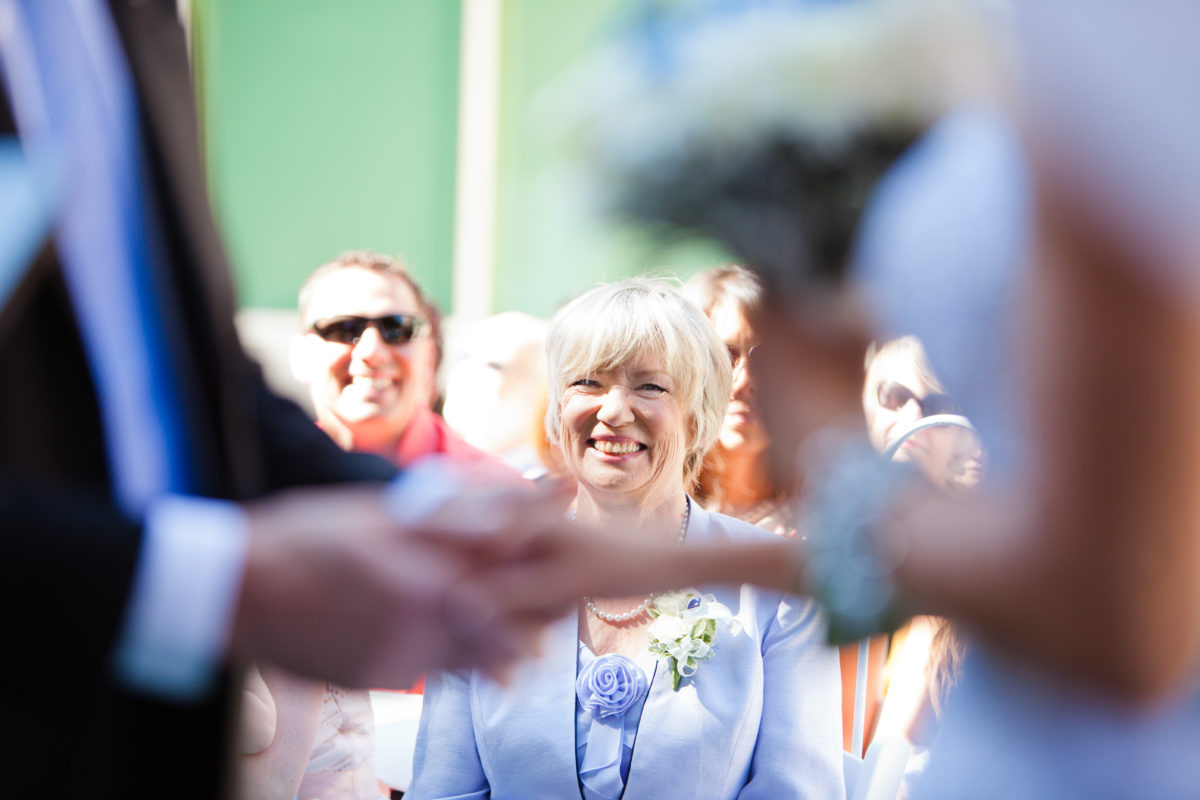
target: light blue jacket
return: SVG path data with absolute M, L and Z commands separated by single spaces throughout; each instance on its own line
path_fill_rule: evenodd
M 717 596 L 741 622 L 742 632 L 719 629 L 714 655 L 674 692 L 664 664 L 656 668 L 639 726 L 623 800 L 773 800 L 843 798 L 841 694 L 838 652 L 824 644 L 825 626 L 813 603 L 750 587 L 698 587 Z M 576 800 L 580 798 L 575 739 L 576 712 L 575 689 L 578 640 L 578 619 L 573 613 L 545 631 L 542 656 L 519 666 L 506 688 L 477 673 L 454 672 L 428 675 L 414 762 L 414 779 L 406 799 L 493 798 L 497 800 Z M 707 513 L 693 504 L 687 541 L 746 540 L 774 535 L 724 515 Z

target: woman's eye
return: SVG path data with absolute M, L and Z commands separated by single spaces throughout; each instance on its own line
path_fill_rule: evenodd
M 572 387 L 587 387 L 591 388 L 598 387 L 599 383 L 592 379 L 583 378 L 574 381 L 569 385 Z
M 663 393 L 667 391 L 665 388 L 657 384 L 651 383 L 645 383 L 639 387 L 639 391 L 647 391 L 657 393 Z

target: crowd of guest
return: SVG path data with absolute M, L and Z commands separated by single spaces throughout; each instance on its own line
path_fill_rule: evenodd
M 403 791 L 416 798 L 840 797 L 881 776 L 894 796 L 904 766 L 863 759 L 858 738 L 915 743 L 914 792 L 923 797 L 1194 797 L 1200 713 L 1196 666 L 1200 645 L 1200 424 L 1200 315 L 1196 315 L 1196 105 L 1175 100 L 1189 72 L 1196 8 L 1163 0 L 1138 6 L 1014 3 L 1022 71 L 995 71 L 1022 88 L 1023 115 L 993 85 L 967 102 L 954 92 L 973 75 L 978 16 L 949 3 L 716 4 L 689 15 L 646 15 L 631 38 L 650 58 L 603 62 L 604 91 L 577 92 L 583 129 L 613 210 L 659 228 L 700 231 L 753 268 L 720 267 L 681 287 L 635 278 L 586 290 L 542 325 L 504 316 L 471 353 L 440 416 L 441 317 L 399 261 L 355 250 L 317 269 L 301 289 L 292 367 L 313 396 L 315 422 L 268 389 L 236 338 L 226 263 L 207 209 L 180 28 L 169 4 L 69 3 L 7 2 L 0 31 L 0 188 L 21 212 L 4 221 L 0 356 L 6 380 L 0 499 L 14 639 L 30 657 L 4 661 L 11 683 L 73 687 L 72 697 L 17 692 L 3 710 L 11 794 L 35 797 L 56 769 L 83 777 L 97 797 L 222 796 L 274 798 L 362 798 Z M 375 779 L 370 685 L 399 690 L 426 675 L 411 785 L 387 787 Z M 839 92 L 796 92 L 814 74 Z M 1118 63 L 1098 43 L 1131 45 Z M 1005 338 L 1007 313 L 1029 329 Z
M 662 796 L 695 797 L 703 785 L 715 796 L 839 797 L 843 792 L 840 752 L 850 749 L 856 709 L 867 747 L 876 735 L 927 744 L 959 667 L 961 643 L 949 623 L 925 616 L 870 642 L 865 708 L 855 709 L 858 646 L 829 648 L 818 608 L 747 586 L 691 588 L 691 599 L 721 620 L 707 646 L 716 659 L 657 659 L 652 645 L 666 601 L 659 594 L 581 599 L 579 608 L 547 631 L 540 658 L 524 664 L 501 685 L 485 673 L 434 673 L 411 690 L 425 695 L 411 786 L 389 787 L 376 779 L 370 693 L 298 677 L 270 664 L 250 665 L 243 704 L 240 791 L 245 798 L 360 798 L 407 790 L 409 797 L 523 796 L 534 787 L 579 784 L 586 798 L 618 797 L 627 783 Z M 664 280 L 630 280 L 593 289 L 562 308 L 550 325 L 511 311 L 483 321 L 465 333 L 467 344 L 440 392 L 441 314 L 400 261 L 371 251 L 350 251 L 316 269 L 299 290 L 299 327 L 288 352 L 294 377 L 310 389 L 317 425 L 343 448 L 378 453 L 403 466 L 432 454 L 512 480 L 554 475 L 576 487 L 567 514 L 600 530 L 655 530 L 680 546 L 716 538 L 736 541 L 756 535 L 805 538 L 800 485 L 779 480 L 766 457 L 772 434 L 759 414 L 750 362 L 761 342 L 752 322 L 762 300 L 762 282 L 742 266 L 714 266 L 681 285 Z M 876 345 L 864 355 L 863 426 L 878 451 L 916 468 L 933 486 L 955 493 L 980 482 L 983 456 L 979 438 L 965 418 L 928 425 L 960 409 L 942 388 L 918 339 L 908 336 Z M 599 673 L 629 681 L 630 696 L 617 712 L 580 690 Z M 664 788 L 669 763 L 695 779 Z M 520 754 L 542 753 L 533 770 Z M 413 753 L 384 754 L 388 760 L 413 758 Z

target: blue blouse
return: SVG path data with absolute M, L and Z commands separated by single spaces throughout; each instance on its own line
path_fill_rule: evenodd
M 696 586 L 697 592 L 711 593 L 732 612 L 739 626 L 719 634 L 715 655 L 675 691 L 664 667 L 651 678 L 644 706 L 622 710 L 638 715 L 631 761 L 623 724 L 616 780 L 625 800 L 845 800 L 842 759 L 841 692 L 837 651 L 824 645 L 824 622 L 809 600 L 785 597 L 750 586 Z M 589 719 L 586 734 L 579 734 L 579 675 L 593 659 L 581 653 L 578 615 L 573 611 L 547 627 L 539 656 L 516 664 L 502 685 L 478 671 L 429 672 L 408 800 L 580 800 L 584 797 L 579 764 L 589 765 L 596 738 Z M 774 534 L 693 506 L 688 542 L 773 540 Z
M 623 656 L 610 655 L 597 657 L 582 641 L 578 643 L 577 677 L 584 678 L 598 659 L 618 659 L 624 663 L 621 667 L 638 671 L 641 682 L 636 696 L 622 713 L 600 716 L 584 706 L 583 699 L 586 692 L 577 685 L 576 708 L 576 750 L 582 800 L 619 800 L 623 792 L 628 776 L 639 723 L 657 663 L 648 651 L 631 660 Z

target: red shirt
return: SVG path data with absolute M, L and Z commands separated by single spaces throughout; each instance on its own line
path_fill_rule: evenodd
M 400 439 L 393 460 L 399 466 L 404 466 L 421 457 L 432 454 L 442 454 L 459 463 L 473 463 L 499 467 L 505 467 L 504 463 L 489 454 L 469 444 L 450 428 L 443 418 L 428 408 L 420 407 L 414 413 Z

